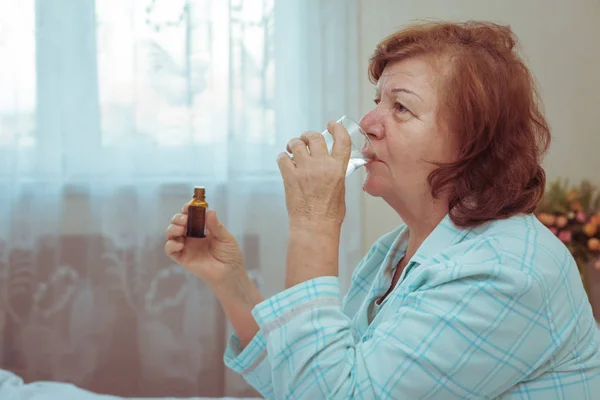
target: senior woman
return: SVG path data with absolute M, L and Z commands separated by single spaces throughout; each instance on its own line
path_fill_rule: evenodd
M 185 239 L 186 210 L 174 216 L 167 232 L 166 254 L 210 284 L 235 330 L 225 354 L 225 362 L 267 398 L 282 399 L 470 399 L 474 398 L 597 399 L 600 394 L 599 334 L 574 261 L 565 246 L 531 214 L 544 192 L 545 174 L 539 162 L 550 141 L 549 128 L 538 104 L 533 78 L 516 51 L 516 38 L 509 28 L 489 23 L 463 23 L 427 23 L 408 26 L 379 43 L 371 60 L 368 73 L 376 86 L 373 108 L 360 122 L 372 145 L 365 150 L 375 159 L 366 166 L 365 192 L 383 198 L 399 215 L 405 224 L 380 238 L 356 268 L 348 294 L 341 299 L 338 277 L 338 254 L 341 225 L 345 214 L 344 175 L 350 152 L 349 137 L 344 128 L 332 122 L 327 126 L 336 140 L 330 155 L 319 133 L 306 133 L 288 144 L 294 160 L 284 153 L 277 158 L 284 182 L 289 221 L 286 290 L 265 301 L 247 276 L 237 243 L 211 210 L 207 216 L 207 239 Z

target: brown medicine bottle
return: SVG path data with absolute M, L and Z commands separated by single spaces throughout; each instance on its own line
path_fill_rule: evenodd
M 189 206 L 188 211 L 187 236 L 194 238 L 205 238 L 205 222 L 206 212 L 208 208 L 208 204 L 205 200 L 205 187 L 194 187 L 194 194 L 192 199 L 188 204 Z

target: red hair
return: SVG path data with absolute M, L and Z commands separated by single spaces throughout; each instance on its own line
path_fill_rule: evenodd
M 438 197 L 443 190 L 449 193 L 450 216 L 456 225 L 465 227 L 478 225 L 486 221 L 507 218 L 516 214 L 533 212 L 544 193 L 546 178 L 540 159 L 549 147 L 551 137 L 548 124 L 543 115 L 534 78 L 517 53 L 517 38 L 509 27 L 491 23 L 475 22 L 457 23 L 436 22 L 411 25 L 384 39 L 376 48 L 368 66 L 371 82 L 376 83 L 388 63 L 418 56 L 430 57 L 448 68 L 441 86 L 438 115 L 443 126 L 458 139 L 458 158 L 452 163 L 437 163 L 438 167 L 428 178 L 433 197 Z

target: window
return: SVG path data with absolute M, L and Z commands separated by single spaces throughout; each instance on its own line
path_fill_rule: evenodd
M 33 1 L 2 1 L 0 5 L 0 65 L 0 118 L 0 148 L 15 147 L 30 147 L 35 145 L 35 113 L 36 93 L 34 7 Z
M 276 168 L 273 157 L 265 158 L 264 153 L 274 154 L 275 136 L 273 30 L 274 0 L 82 0 L 69 7 L 59 7 L 56 1 L 20 1 L 0 4 L 0 56 L 5 61 L 0 79 L 3 90 L 0 96 L 0 149 L 30 148 L 11 162 L 26 166 L 30 176 L 50 176 L 68 181 L 121 176 L 168 179 L 203 173 L 225 179 L 232 172 L 251 175 L 273 172 Z

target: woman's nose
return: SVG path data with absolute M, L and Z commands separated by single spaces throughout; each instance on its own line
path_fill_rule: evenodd
M 364 131 L 371 140 L 380 140 L 383 136 L 383 126 L 381 122 L 377 113 L 377 107 L 368 113 L 364 115 L 359 124 Z

